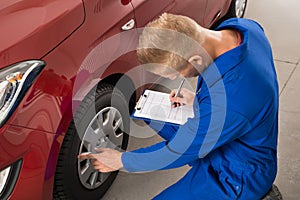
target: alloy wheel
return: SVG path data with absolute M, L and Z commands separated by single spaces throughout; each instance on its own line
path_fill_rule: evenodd
M 247 0 L 236 0 L 235 11 L 236 9 L 236 16 L 239 18 L 243 17 L 243 16 L 245 12 Z
M 99 111 L 89 124 L 83 136 L 79 151 L 79 154 L 87 152 L 95 152 L 94 148 L 108 148 L 121 149 L 123 138 L 123 122 L 121 114 L 116 108 L 112 107 L 106 107 Z M 78 174 L 82 185 L 88 189 L 95 189 L 101 186 L 106 180 L 109 177 L 110 173 L 102 173 L 94 169 L 90 159 L 85 159 L 83 160 L 78 160 Z

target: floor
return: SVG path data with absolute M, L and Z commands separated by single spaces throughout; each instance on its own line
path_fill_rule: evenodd
M 300 145 L 300 105 L 298 97 L 300 97 L 300 68 L 299 64 L 300 58 L 300 41 L 299 37 L 300 27 L 300 5 L 298 0 L 259 0 L 248 0 L 248 5 L 245 17 L 256 20 L 263 26 L 272 46 L 273 50 L 280 88 L 280 114 L 279 112 L 280 127 L 278 152 L 279 160 L 279 166 L 278 175 L 275 182 L 278 186 L 285 200 L 298 200 L 300 197 Z M 173 170 L 132 174 L 121 172 L 112 186 L 103 198 L 105 200 L 142 200 L 150 199 L 164 189 L 184 175 L 189 168 L 187 166 Z M 130 141 L 129 148 L 134 149 L 140 147 L 149 145 L 158 141 L 159 139 L 152 130 L 142 127 L 143 134 L 137 135 Z M 136 134 L 142 131 L 136 130 Z

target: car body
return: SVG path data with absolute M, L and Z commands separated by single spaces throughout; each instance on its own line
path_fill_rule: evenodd
M 120 92 L 124 94 L 126 99 L 131 99 L 130 107 L 138 94 L 137 88 L 144 88 L 148 77 L 139 66 L 135 53 L 135 48 L 138 36 L 137 28 L 141 28 L 164 12 L 186 15 L 194 19 L 203 26 L 209 28 L 228 13 L 231 1 L 227 0 L 122 0 L 6 0 L 0 4 L 0 25 L 1 29 L 0 46 L 0 75 L 1 83 L 7 79 L 1 86 L 0 95 L 7 95 L 0 100 L 0 107 L 3 111 L 0 123 L 0 199 L 59 199 L 59 193 L 63 192 L 56 178 L 62 151 L 70 125 L 74 119 L 74 115 L 80 107 L 81 102 L 95 85 L 108 84 L 115 86 L 117 81 L 124 77 L 126 87 L 119 86 Z M 72 153 L 74 158 L 68 169 L 77 171 L 77 164 L 74 160 L 79 151 Z M 93 190 L 102 186 L 91 188 L 84 188 L 85 191 L 93 194 Z M 9 86 L 10 91 L 16 89 L 16 93 L 8 91 L 8 84 L 16 84 L 15 88 Z M 128 96 L 127 85 L 132 92 Z M 9 107 L 3 108 L 6 102 Z M 78 187 L 84 187 L 79 182 Z M 15 99 L 8 100 L 15 95 Z M 57 194 L 53 196 L 54 189 Z M 63 151 L 67 151 L 66 146 Z

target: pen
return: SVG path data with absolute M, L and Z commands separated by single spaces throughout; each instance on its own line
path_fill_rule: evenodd
M 176 92 L 174 97 L 178 97 L 178 95 L 179 95 L 183 85 L 185 81 L 185 79 L 184 77 L 181 81 L 181 82 Z M 172 105 L 176 104 L 174 103 L 176 102 L 172 102 Z

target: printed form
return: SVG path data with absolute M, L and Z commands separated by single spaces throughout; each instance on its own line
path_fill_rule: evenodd
M 169 94 L 150 90 L 145 90 L 144 93 L 139 100 L 136 106 L 136 111 L 135 109 L 134 117 L 146 118 L 161 121 L 173 123 L 178 124 L 184 124 L 187 120 L 188 118 L 192 118 L 194 115 L 192 106 L 186 106 L 188 105 L 181 106 L 174 108 L 171 107 L 171 103 L 169 99 Z

